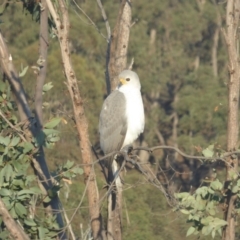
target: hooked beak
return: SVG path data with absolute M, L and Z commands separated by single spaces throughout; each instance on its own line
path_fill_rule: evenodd
M 119 79 L 121 85 L 123 85 L 127 83 L 126 79 L 122 78 Z

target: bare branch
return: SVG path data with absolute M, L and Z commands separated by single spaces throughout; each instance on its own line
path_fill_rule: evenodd
M 100 8 L 102 15 L 103 19 L 105 23 L 107 34 L 107 39 L 108 43 L 109 43 L 111 36 L 111 30 L 109 22 L 107 18 L 106 13 L 102 4 L 101 0 L 97 0 L 98 6 Z
M 132 70 L 134 62 L 134 58 L 132 58 L 131 62 L 128 67 L 128 69 Z
M 103 6 L 101 0 L 97 0 L 98 6 L 100 8 L 102 15 L 103 19 L 105 23 L 107 34 L 107 43 L 106 60 L 106 67 L 105 76 L 107 89 L 107 93 L 110 94 L 111 90 L 111 84 L 109 72 L 108 66 L 110 61 L 110 56 L 111 38 L 111 30 L 106 14 Z
M 88 20 L 90 24 L 91 25 L 97 30 L 102 37 L 108 41 L 109 38 L 104 35 L 93 21 L 86 13 L 77 3 L 75 0 L 73 0 L 74 3 L 77 7 Z M 75 13 L 78 14 L 76 10 L 75 9 Z M 78 16 L 80 17 L 79 14 Z
M 39 130 L 40 128 L 41 130 L 43 123 L 43 112 L 42 108 L 43 98 L 42 94 L 43 86 L 45 81 L 47 70 L 47 62 L 48 42 L 48 8 L 45 0 L 40 1 L 42 5 L 42 9 L 40 17 L 40 23 L 39 44 L 39 58 L 40 68 L 39 73 L 37 78 L 36 87 L 35 104 L 36 118 Z
M 85 179 L 88 183 L 87 192 L 89 204 L 89 209 L 91 221 L 91 225 L 94 239 L 104 239 L 105 237 L 102 224 L 102 218 L 99 209 L 98 201 L 99 197 L 98 189 L 96 183 L 96 179 L 94 169 L 92 165 L 92 160 L 91 149 L 88 132 L 88 123 L 86 118 L 82 99 L 80 93 L 76 76 L 70 60 L 69 37 L 69 20 L 68 11 L 65 4 L 64 0 L 59 0 L 59 9 L 55 9 L 52 4 L 51 0 L 46 0 L 50 12 L 56 25 L 57 31 L 57 36 L 59 41 L 64 69 L 65 74 L 67 81 L 67 85 L 70 95 L 72 102 L 76 124 L 79 136 L 79 143 L 81 150 L 82 155 L 82 159 L 84 166 Z

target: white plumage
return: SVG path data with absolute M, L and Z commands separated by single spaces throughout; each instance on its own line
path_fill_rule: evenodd
M 126 112 L 125 112 L 127 120 L 127 130 L 125 138 L 123 144 L 122 148 L 133 143 L 143 131 L 144 129 L 144 114 L 142 98 L 141 96 L 140 89 L 133 87 L 130 85 L 126 85 L 119 88 L 119 91 L 123 93 L 126 99 Z
M 100 140 L 100 144 L 102 149 L 105 154 L 120 150 L 124 147 L 133 143 L 144 130 L 144 111 L 142 99 L 140 89 L 141 91 L 141 86 L 138 75 L 134 72 L 129 70 L 125 70 L 119 74 L 119 79 L 120 83 L 116 89 L 116 90 L 111 93 L 104 102 L 103 106 L 101 111 L 99 124 Z

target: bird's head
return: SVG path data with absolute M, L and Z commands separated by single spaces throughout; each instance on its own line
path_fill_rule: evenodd
M 140 82 L 138 75 L 133 71 L 129 70 L 125 70 L 121 72 L 118 77 L 119 79 L 119 84 L 117 88 L 131 88 L 129 87 L 136 89 L 141 89 L 141 85 Z

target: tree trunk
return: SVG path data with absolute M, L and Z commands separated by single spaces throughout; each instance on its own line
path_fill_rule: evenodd
M 239 62 L 238 49 L 237 51 L 238 33 L 239 16 L 240 6 L 240 0 L 228 0 L 227 4 L 226 19 L 226 30 L 223 30 L 223 32 L 227 46 L 228 51 L 229 63 L 228 67 L 229 69 L 228 96 L 228 121 L 227 144 L 227 151 L 230 152 L 236 150 L 238 147 L 238 139 L 239 127 L 238 123 L 239 105 L 239 83 L 240 75 Z M 232 180 L 232 173 L 237 172 L 238 168 L 238 160 L 237 156 L 233 155 L 227 158 L 226 169 L 227 173 L 225 185 L 226 197 L 226 204 L 227 208 L 224 217 L 228 224 L 224 230 L 222 240 L 235 240 L 235 227 L 236 223 L 235 218 L 235 201 L 237 196 L 233 193 L 227 188 L 229 184 Z
M 131 23 L 131 16 L 132 18 L 130 1 L 128 0 L 122 0 L 121 5 L 119 12 L 117 21 L 111 37 L 110 56 L 109 64 L 108 65 L 108 69 L 111 82 L 111 90 L 114 90 L 118 84 L 118 80 L 117 77 L 121 71 L 125 69 L 127 65 L 127 59 L 128 45 L 130 33 Z

